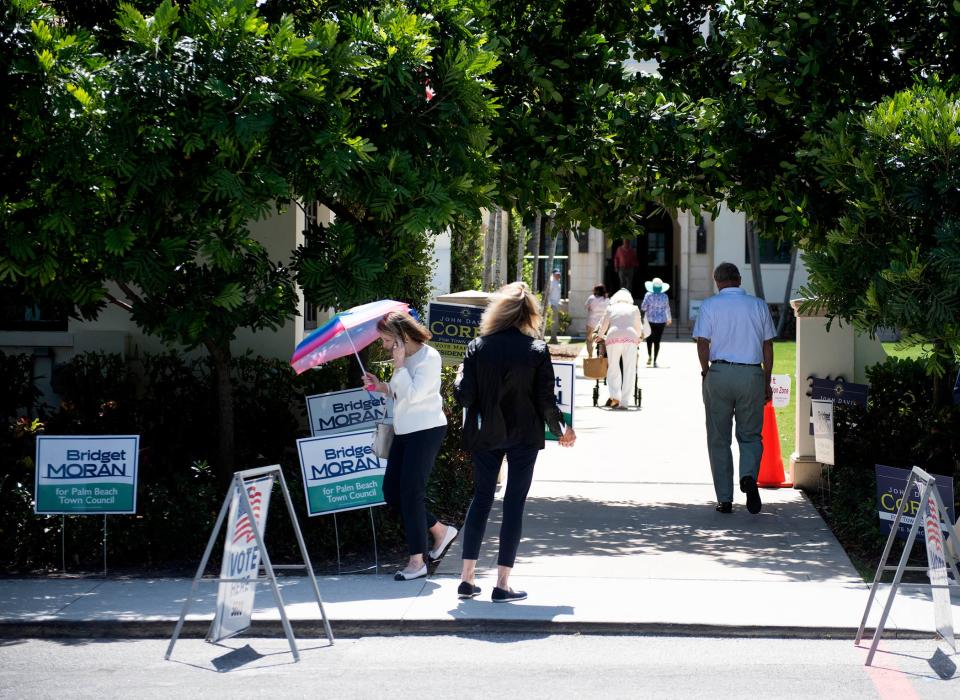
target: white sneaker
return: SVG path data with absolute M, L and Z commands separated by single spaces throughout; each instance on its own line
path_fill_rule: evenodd
M 394 581 L 407 581 L 427 576 L 428 570 L 426 563 L 417 571 L 408 572 L 402 569 L 397 571 L 394 576 Z
M 428 553 L 431 559 L 439 559 L 459 533 L 458 529 L 451 525 L 448 525 L 444 536 L 435 549 L 430 550 Z

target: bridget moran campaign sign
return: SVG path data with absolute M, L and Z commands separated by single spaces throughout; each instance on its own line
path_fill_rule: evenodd
M 372 450 L 373 430 L 367 430 L 310 438 L 304 438 L 297 441 L 308 511 L 310 516 L 332 513 L 383 504 L 382 484 L 387 460 L 376 456 Z
M 140 436 L 46 436 L 37 436 L 36 455 L 35 514 L 132 514 L 136 512 L 137 462 Z
M 385 395 L 369 392 L 361 388 L 313 395 L 306 398 L 311 433 L 314 437 L 364 429 L 373 429 L 376 423 L 385 417 L 387 409 L 387 401 Z

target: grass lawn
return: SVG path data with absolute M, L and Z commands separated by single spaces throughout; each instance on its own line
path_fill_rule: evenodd
M 774 347 L 774 374 L 788 374 L 791 378 L 791 398 L 787 407 L 776 409 L 777 421 L 781 444 L 781 448 L 785 469 L 789 464 L 789 458 L 794 449 L 794 436 L 796 397 L 798 391 L 806 391 L 807 387 L 805 379 L 800 379 L 795 376 L 796 368 L 796 343 L 792 341 L 776 341 Z M 897 342 L 886 342 L 881 344 L 888 356 L 894 356 L 905 359 L 910 358 L 922 358 L 928 351 L 922 346 L 903 348 Z
M 885 342 L 881 344 L 888 356 L 894 356 L 903 359 L 918 359 L 926 356 L 928 352 L 927 348 L 922 345 L 913 346 L 908 348 L 902 348 L 898 342 Z
M 774 345 L 774 365 L 773 374 L 788 374 L 791 378 L 791 389 L 790 402 L 786 407 L 775 409 L 781 446 L 781 451 L 785 469 L 789 469 L 789 458 L 794 449 L 794 436 L 796 397 L 798 391 L 806 389 L 806 382 L 799 382 L 795 376 L 796 368 L 796 343 L 792 341 L 777 341 Z

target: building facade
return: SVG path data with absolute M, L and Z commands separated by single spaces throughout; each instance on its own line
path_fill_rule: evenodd
M 748 293 L 755 294 L 747 246 L 748 223 L 744 215 L 723 207 L 715 220 L 705 214 L 699 225 L 691 212 L 681 212 L 674 216 L 663 214 L 648 218 L 644 234 L 627 243 L 636 249 L 639 266 L 635 274 L 631 292 L 639 304 L 645 292 L 644 282 L 658 277 L 671 286 L 668 292 L 678 332 L 689 334 L 700 303 L 716 292 L 712 278 L 713 268 L 722 261 L 737 264 L 743 277 L 743 286 Z M 621 286 L 612 262 L 616 248 L 624 243 L 618 240 L 608 240 L 600 230 L 592 228 L 585 234 L 571 235 L 565 255 L 559 255 L 556 264 L 565 273 L 569 313 L 572 318 L 570 334 L 583 334 L 586 317 L 584 306 L 595 285 L 603 283 L 611 294 Z M 790 267 L 790 249 L 764 240 L 760 252 L 760 264 L 765 300 L 776 308 L 783 304 Z M 795 298 L 809 278 L 800 256 L 787 298 Z

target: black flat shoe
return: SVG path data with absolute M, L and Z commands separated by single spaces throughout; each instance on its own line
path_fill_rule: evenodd
M 523 591 L 516 591 L 508 589 L 503 589 L 498 587 L 494 587 L 492 592 L 491 601 L 497 603 L 521 601 L 527 598 L 527 593 Z
M 727 514 L 732 513 L 732 502 L 721 502 L 716 506 L 715 510 L 720 513 Z
M 481 591 L 480 587 L 468 582 L 462 581 L 458 588 L 458 598 L 463 599 L 470 599 L 479 595 Z
M 755 478 L 751 476 L 745 476 L 740 481 L 740 490 L 747 495 L 747 510 L 752 514 L 756 514 L 761 511 L 762 505 Z

